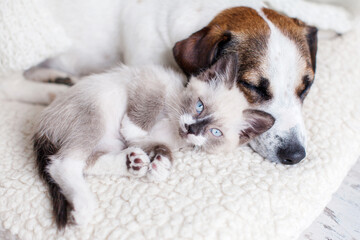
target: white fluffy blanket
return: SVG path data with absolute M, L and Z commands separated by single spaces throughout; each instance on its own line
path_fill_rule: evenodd
M 5 75 L 14 72 L 26 69 L 40 62 L 65 50 L 70 46 L 71 40 L 67 37 L 63 28 L 55 23 L 52 16 L 42 3 L 43 0 L 0 0 L 0 75 Z
M 38 176 L 35 168 L 32 150 L 31 138 L 34 119 L 43 107 L 3 101 L 0 104 L 0 239 L 194 239 L 295 239 L 314 219 L 320 213 L 340 184 L 349 169 L 360 155 L 360 78 L 359 65 L 360 21 L 357 21 L 356 30 L 333 40 L 320 41 L 319 45 L 317 78 L 314 85 L 304 105 L 304 116 L 308 132 L 308 157 L 298 165 L 290 166 L 275 164 L 263 159 L 249 148 L 245 147 L 231 154 L 206 155 L 194 152 L 176 152 L 172 175 L 168 181 L 160 184 L 148 183 L 144 180 L 113 177 L 87 178 L 92 191 L 96 194 L 99 206 L 90 225 L 83 229 L 73 226 L 69 227 L 65 232 L 57 232 L 52 218 L 49 197 L 45 186 Z

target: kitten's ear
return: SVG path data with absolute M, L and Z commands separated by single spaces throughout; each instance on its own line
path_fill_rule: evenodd
M 247 109 L 243 111 L 244 118 L 247 124 L 245 128 L 241 130 L 240 134 L 239 135 L 240 140 L 240 144 L 243 144 L 251 140 L 255 137 L 265 132 L 271 128 L 274 124 L 275 120 L 273 116 L 263 111 L 252 109 Z
M 214 79 L 217 75 L 222 76 L 219 80 L 225 81 L 226 85 L 230 87 L 233 86 L 233 85 L 236 80 L 238 71 L 238 54 L 236 53 L 230 53 L 225 55 L 220 58 L 208 69 L 198 75 L 197 78 L 204 81 L 208 81 Z

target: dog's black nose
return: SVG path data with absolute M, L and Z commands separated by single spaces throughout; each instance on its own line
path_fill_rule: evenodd
M 290 144 L 285 147 L 279 148 L 278 152 L 277 150 L 277 155 L 280 160 L 282 164 L 290 165 L 299 163 L 301 160 L 305 158 L 306 154 L 304 147 L 298 144 Z

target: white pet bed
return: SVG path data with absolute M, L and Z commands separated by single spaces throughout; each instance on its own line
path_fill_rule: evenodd
M 65 232 L 57 232 L 51 213 L 50 201 L 46 187 L 37 175 L 32 154 L 31 138 L 34 119 L 43 107 L 4 101 L 0 103 L 0 239 L 194 239 L 295 239 L 315 218 L 322 210 L 338 187 L 348 171 L 360 155 L 360 74 L 359 70 L 360 42 L 360 20 L 354 31 L 333 40 L 320 41 L 319 45 L 317 77 L 314 85 L 304 105 L 304 116 L 308 133 L 308 158 L 297 165 L 291 166 L 275 164 L 263 159 L 249 148 L 245 147 L 231 154 L 207 155 L 190 152 L 180 152 L 175 154 L 173 173 L 168 181 L 160 184 L 148 183 L 144 180 L 113 177 L 87 178 L 92 191 L 96 194 L 99 206 L 90 225 L 83 229 L 73 226 L 67 228 Z

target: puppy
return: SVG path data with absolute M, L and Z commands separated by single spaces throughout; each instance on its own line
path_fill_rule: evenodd
M 289 18 L 265 7 L 259 10 L 243 7 L 238 7 L 225 10 L 216 16 L 208 25 L 184 40 L 177 42 L 173 50 L 175 58 L 178 64 L 186 74 L 195 74 L 209 67 L 220 58 L 232 52 L 238 52 L 239 69 L 237 83 L 239 90 L 244 93 L 249 103 L 254 107 L 268 112 L 275 117 L 276 123 L 271 129 L 251 142 L 252 148 L 265 157 L 274 161 L 279 161 L 284 164 L 296 164 L 306 156 L 305 145 L 305 131 L 301 111 L 302 104 L 314 80 L 316 64 L 317 40 L 317 28 L 308 26 L 297 19 Z

